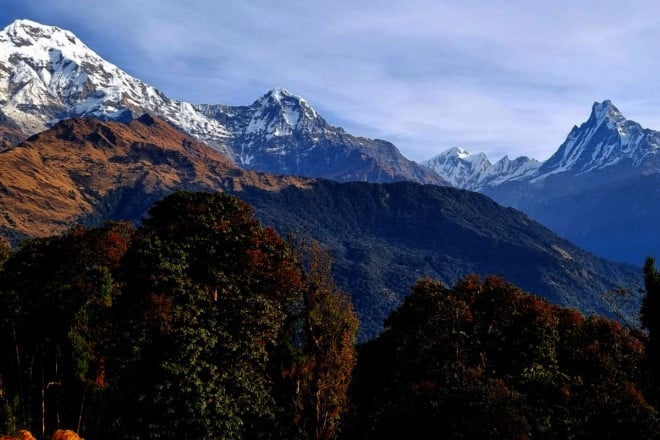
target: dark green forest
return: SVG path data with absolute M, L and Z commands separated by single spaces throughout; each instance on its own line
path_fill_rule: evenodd
M 304 237 L 281 238 L 273 229 L 262 227 L 247 204 L 226 194 L 178 192 L 155 204 L 139 227 L 116 221 L 94 229 L 78 227 L 61 236 L 25 241 L 15 250 L 0 245 L 0 433 L 15 437 L 24 429 L 45 440 L 59 429 L 71 429 L 87 439 L 354 439 L 415 438 L 485 439 L 656 438 L 660 435 L 658 412 L 660 401 L 660 275 L 649 257 L 644 268 L 646 295 L 639 314 L 643 328 L 629 328 L 601 316 L 586 316 L 527 293 L 500 277 L 466 275 L 451 288 L 429 278 L 417 281 L 406 298 L 384 323 L 384 331 L 374 339 L 357 345 L 358 320 L 349 296 L 335 286 L 331 270 L 330 252 Z

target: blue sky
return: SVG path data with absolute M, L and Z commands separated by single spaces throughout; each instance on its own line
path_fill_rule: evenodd
M 507 154 L 511 157 L 525 155 L 543 160 L 555 151 L 573 126 L 586 120 L 593 102 L 610 98 L 625 116 L 649 128 L 660 129 L 660 4 L 650 1 L 473 1 L 257 0 L 113 0 L 0 0 L 0 28 L 17 18 L 26 18 L 71 30 L 100 55 L 176 99 L 199 103 L 249 104 L 268 90 L 280 86 L 304 97 L 329 122 L 355 134 L 393 141 L 412 160 L 425 160 L 450 147 L 461 146 L 473 152 L 483 151 L 494 161 Z

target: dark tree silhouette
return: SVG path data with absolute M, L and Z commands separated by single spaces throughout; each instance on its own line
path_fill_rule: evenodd
M 655 390 L 653 394 L 656 400 L 659 396 L 658 389 L 660 386 L 660 283 L 660 274 L 655 267 L 655 259 L 652 257 L 647 257 L 644 267 L 644 275 L 645 293 L 640 312 L 640 316 L 642 325 L 648 332 L 648 342 L 646 348 L 646 359 L 648 368 L 654 383 Z

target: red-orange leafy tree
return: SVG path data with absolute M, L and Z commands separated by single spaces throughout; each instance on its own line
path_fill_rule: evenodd
M 525 293 L 498 277 L 489 277 L 482 281 L 477 277 L 469 275 L 450 289 L 432 280 L 422 280 L 386 322 L 387 329 L 383 335 L 361 348 L 354 392 L 358 416 L 354 436 L 365 438 L 422 438 L 430 433 L 441 438 L 620 438 L 627 437 L 652 438 L 658 433 L 658 415 L 640 392 L 645 382 L 640 367 L 643 356 L 644 342 L 617 323 L 598 317 L 584 318 L 575 311 L 554 306 L 539 298 Z
M 348 390 L 356 357 L 355 342 L 358 320 L 349 297 L 337 288 L 332 279 L 330 253 L 315 242 L 308 244 L 302 242 L 298 245 L 302 278 L 302 297 L 292 321 L 289 351 L 290 355 L 289 366 L 285 372 L 285 378 L 293 398 L 292 414 L 293 420 L 293 431 L 286 437 L 310 439 L 334 439 L 342 415 L 346 412 Z

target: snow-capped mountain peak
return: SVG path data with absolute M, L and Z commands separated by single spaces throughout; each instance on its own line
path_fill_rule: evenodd
M 460 147 L 455 147 L 445 151 L 445 153 L 451 154 L 455 154 L 458 158 L 462 159 L 466 159 L 470 157 L 471 153 L 468 151 Z
M 295 96 L 286 89 L 281 87 L 275 87 L 263 96 L 269 96 L 278 101 L 286 97 L 290 97 Z
M 285 88 L 280 87 L 276 87 L 264 94 L 259 100 L 268 100 L 274 103 L 282 103 L 286 101 L 296 101 L 299 103 L 304 103 L 306 104 L 305 100 L 301 97 L 292 93 Z
M 553 156 L 545 162 L 541 169 L 539 179 L 543 179 L 549 175 L 564 172 L 579 174 L 602 169 L 615 165 L 625 160 L 631 161 L 634 166 L 639 165 L 648 154 L 656 154 L 660 145 L 660 133 L 643 128 L 640 124 L 626 119 L 616 107 L 608 99 L 600 103 L 594 103 L 589 119 L 584 123 L 573 128 L 565 141 Z
M 352 136 L 339 127 L 331 126 L 302 98 L 282 88 L 273 89 L 251 105 L 233 106 L 218 104 L 192 104 L 171 99 L 153 87 L 130 75 L 99 56 L 72 33 L 54 26 L 48 26 L 27 20 L 17 20 L 0 31 L 0 120 L 27 136 L 43 131 L 62 119 L 89 115 L 101 119 L 128 120 L 145 113 L 154 114 L 226 155 L 239 164 L 260 171 L 348 180 L 391 181 L 413 180 L 425 183 L 446 184 L 438 176 L 403 157 L 393 144 L 381 141 Z
M 614 106 L 610 100 L 605 100 L 600 103 L 596 102 L 593 104 L 591 117 L 595 118 L 599 125 L 603 122 L 610 124 L 610 128 L 614 125 L 624 123 L 626 120 L 619 110 Z
M 538 161 L 525 157 L 521 157 L 511 160 L 506 156 L 492 164 L 484 153 L 471 154 L 468 150 L 458 147 L 454 147 L 427 161 L 422 163 L 422 165 L 433 170 L 456 187 L 478 191 L 487 185 L 499 184 L 507 180 L 518 180 L 535 175 L 540 165 Z
M 507 181 L 513 181 L 524 180 L 536 176 L 539 168 L 542 163 L 537 160 L 524 156 L 517 157 L 513 161 L 506 155 L 495 163 L 486 171 L 484 176 L 481 180 L 481 188 L 486 184 L 491 186 L 498 185 Z
M 439 161 L 445 163 L 449 161 L 454 161 L 458 159 L 472 163 L 476 163 L 481 165 L 485 163 L 490 164 L 485 154 L 483 153 L 478 153 L 474 154 L 467 150 L 461 147 L 453 147 L 446 150 L 435 157 L 431 160 Z
M 6 27 L 0 34 L 0 42 L 10 41 L 14 46 L 31 46 L 37 44 L 40 39 L 48 39 L 54 41 L 65 39 L 68 40 L 69 44 L 59 44 L 62 46 L 68 46 L 72 44 L 76 45 L 81 44 L 71 32 L 63 30 L 58 27 L 52 26 L 48 26 L 26 19 L 18 19 Z
M 291 135 L 296 131 L 303 130 L 310 133 L 321 133 L 327 124 L 308 103 L 301 97 L 291 93 L 284 88 L 275 88 L 256 100 L 251 107 L 254 111 L 245 132 L 249 136 L 264 136 L 268 139 Z
M 54 26 L 47 26 L 28 20 L 17 20 L 0 32 L 0 62 L 13 73 L 7 79 L 11 86 L 24 86 L 28 84 L 32 87 L 45 86 L 55 99 L 60 92 L 71 95 L 81 92 L 80 88 L 90 81 L 92 85 L 104 87 L 119 87 L 123 81 L 133 79 L 113 65 L 105 61 L 83 43 L 72 33 Z
M 636 122 L 627 119 L 610 100 L 593 103 L 589 118 L 579 126 L 574 126 L 561 146 L 547 161 L 541 162 L 525 157 L 519 157 L 513 160 L 506 156 L 492 165 L 484 154 L 472 154 L 462 148 L 451 148 L 421 165 L 430 168 L 457 187 L 479 191 L 513 181 L 527 181 L 533 184 L 539 184 L 550 176 L 561 173 L 572 175 L 579 175 L 601 170 L 621 164 L 628 168 L 644 167 L 645 172 L 654 172 L 660 162 L 660 132 L 644 128 Z
M 259 99 L 256 101 L 262 105 L 262 106 L 271 105 L 279 106 L 282 110 L 284 112 L 291 110 L 301 111 L 301 116 L 308 119 L 315 119 L 320 117 L 315 110 L 310 106 L 304 98 L 290 92 L 286 89 L 277 87 L 271 90 Z
M 466 150 L 460 147 L 454 147 L 448 149 L 429 160 L 422 163 L 422 165 L 433 170 L 456 187 L 472 189 L 476 186 L 482 173 L 492 165 L 484 153 L 473 154 Z
M 228 152 L 226 142 L 230 134 L 220 123 L 199 113 L 190 104 L 169 99 L 158 90 L 131 76 L 99 56 L 72 33 L 59 27 L 43 25 L 29 20 L 17 20 L 0 31 L 0 112 L 13 121 L 28 135 L 44 130 L 62 118 L 88 115 L 106 119 L 125 120 L 146 112 L 157 114 L 187 132 L 223 152 Z

